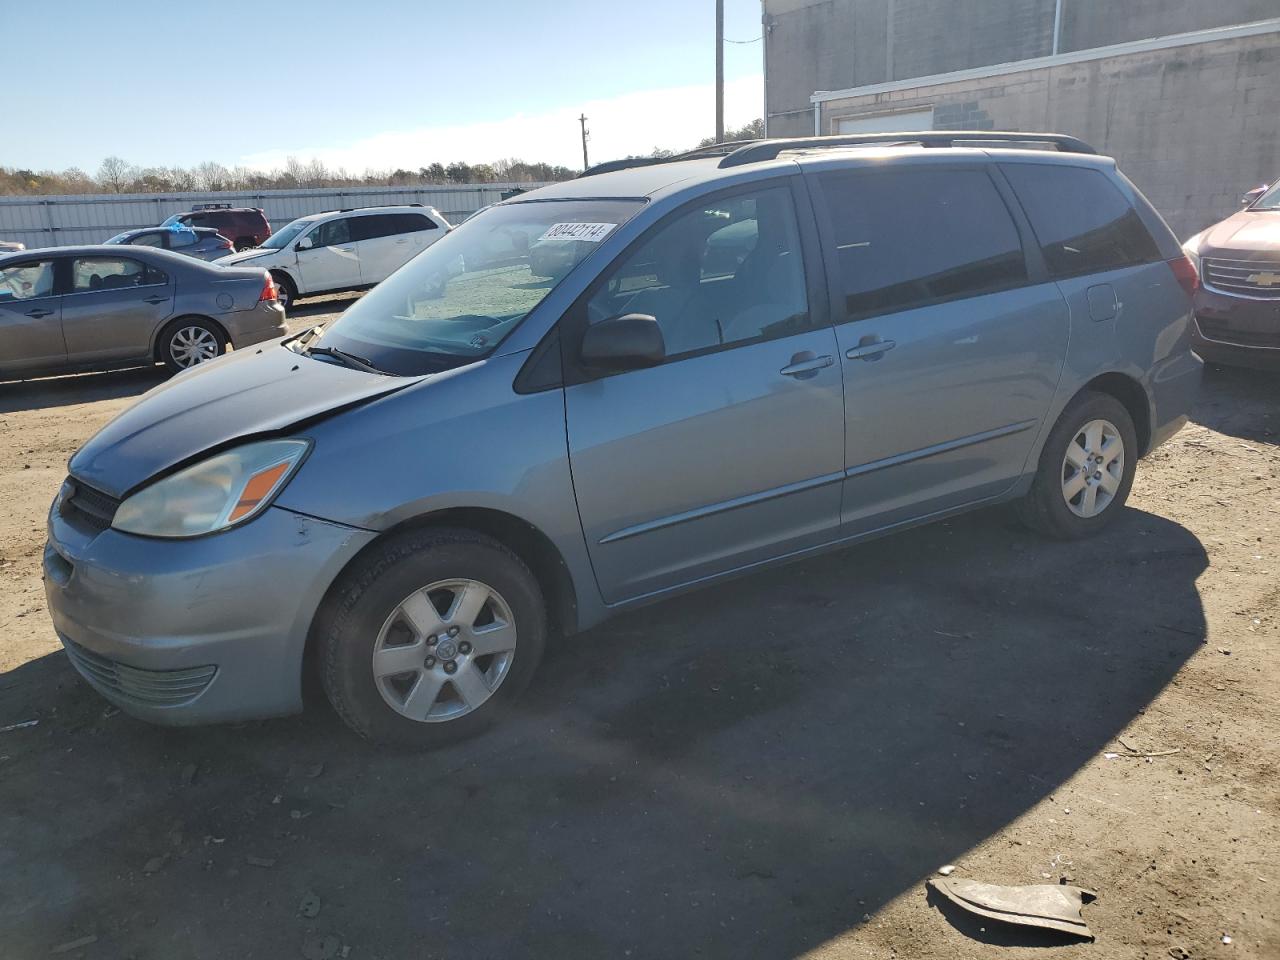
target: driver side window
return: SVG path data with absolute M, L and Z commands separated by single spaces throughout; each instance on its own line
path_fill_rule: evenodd
M 790 190 L 786 187 L 772 187 L 721 199 L 703 201 L 680 213 L 622 257 L 586 306 L 589 324 L 624 314 L 653 315 L 663 334 L 668 359 L 792 334 L 809 328 L 809 310 L 799 234 Z
M 314 233 L 314 246 L 321 247 L 341 245 L 350 242 L 349 218 L 343 218 L 322 224 Z

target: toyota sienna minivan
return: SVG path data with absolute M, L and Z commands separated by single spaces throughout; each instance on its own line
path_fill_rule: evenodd
M 992 133 L 928 134 L 801 139 L 706 150 L 667 162 L 635 161 L 498 203 L 448 233 L 327 326 L 226 356 L 157 387 L 77 451 L 49 516 L 44 568 L 51 619 L 78 672 L 105 697 L 139 718 L 183 725 L 282 714 L 301 709 L 304 670 L 317 670 L 333 706 L 354 730 L 375 741 L 430 746 L 471 734 L 505 713 L 538 666 L 549 632 L 578 632 L 616 612 L 688 589 L 989 504 L 1012 500 L 1029 526 L 1055 539 L 1096 535 L 1121 514 L 1138 460 L 1181 428 L 1194 399 L 1203 366 L 1190 347 L 1195 270 L 1164 223 L 1113 163 L 1073 138 Z M 532 271 L 531 250 L 551 244 L 573 263 Z

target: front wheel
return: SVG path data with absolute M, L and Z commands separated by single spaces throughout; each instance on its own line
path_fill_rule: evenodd
M 317 625 L 324 689 L 337 712 L 358 734 L 374 742 L 424 748 L 454 743 L 480 732 L 505 713 L 532 677 L 543 655 L 546 632 L 545 606 L 538 584 L 523 562 L 499 542 L 470 530 L 436 529 L 406 532 L 376 547 L 344 576 L 336 591 L 337 600 Z
M 287 274 L 277 271 L 272 271 L 271 275 L 275 283 L 277 294 L 277 299 L 281 307 L 287 311 L 297 299 L 298 295 L 296 286 Z
M 1095 534 L 1113 521 L 1125 504 L 1135 476 L 1138 447 L 1133 421 L 1124 405 L 1108 394 L 1087 391 L 1074 399 L 1064 411 L 1047 438 L 1030 492 L 1016 505 L 1020 519 L 1035 531 L 1057 539 L 1076 539 Z
M 159 344 L 160 359 L 175 373 L 215 358 L 225 353 L 227 342 L 226 336 L 216 324 L 203 318 L 189 317 L 173 321 L 161 334 Z

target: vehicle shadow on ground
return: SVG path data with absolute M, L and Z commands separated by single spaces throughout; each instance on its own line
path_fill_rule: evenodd
M 0 381 L 0 413 L 7 413 L 36 410 L 138 396 L 167 379 L 170 375 L 164 367 L 154 364 L 121 370 L 56 376 L 20 381 Z
M 1202 391 L 1192 414 L 1192 421 L 1228 435 L 1259 443 L 1280 444 L 1280 369 L 1271 371 L 1206 364 Z M 1259 414 L 1256 404 L 1269 404 L 1272 412 Z
M 1004 511 L 986 511 L 646 608 L 554 645 L 518 716 L 484 737 L 427 755 L 382 752 L 356 741 L 325 708 L 285 720 L 192 730 L 157 729 L 105 710 L 58 653 L 0 675 L 0 725 L 40 718 L 0 744 L 0 922 L 9 949 L 23 957 L 92 934 L 102 955 L 162 955 L 178 942 L 184 958 L 296 955 L 306 936 L 332 935 L 362 957 L 794 957 L 848 931 L 905 890 L 924 896 L 923 879 L 1025 813 L 1109 744 L 1202 645 L 1206 627 L 1195 581 L 1208 564 L 1203 547 L 1188 529 L 1131 508 L 1104 537 L 1074 544 L 1045 543 L 1015 528 Z M 313 890 L 324 906 L 314 920 L 298 917 L 299 902 Z M 1025 877 L 981 876 L 991 882 L 1027 882 Z

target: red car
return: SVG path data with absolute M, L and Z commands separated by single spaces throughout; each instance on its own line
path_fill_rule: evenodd
M 1250 191 L 1241 198 L 1246 207 L 1237 213 L 1191 238 L 1183 247 L 1199 267 L 1201 283 L 1195 297 L 1194 350 L 1207 360 L 1243 366 L 1280 367 L 1280 183 Z
M 237 251 L 259 246 L 273 232 L 261 208 L 234 208 L 227 205 L 206 205 L 190 211 L 171 215 L 160 226 L 180 224 L 190 227 L 206 227 L 214 229 L 223 236 L 229 238 Z

